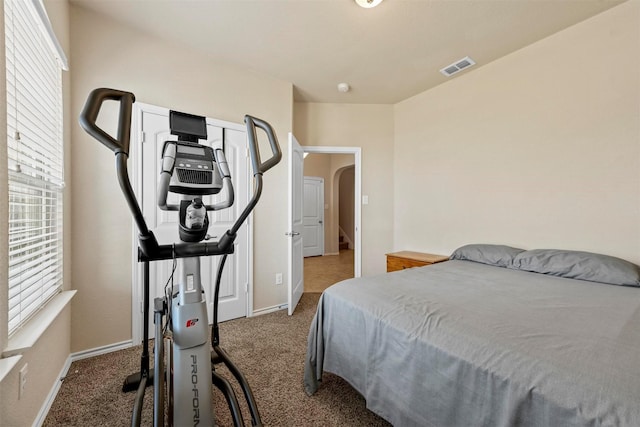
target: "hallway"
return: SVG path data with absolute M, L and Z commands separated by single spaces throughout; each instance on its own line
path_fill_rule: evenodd
M 339 255 L 330 255 L 304 258 L 304 292 L 309 293 L 320 293 L 333 284 L 346 279 L 354 277 L 354 250 L 348 249 L 340 250 Z

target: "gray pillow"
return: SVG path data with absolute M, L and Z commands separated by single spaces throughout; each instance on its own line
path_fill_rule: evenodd
M 513 260 L 516 255 L 524 251 L 524 250 L 503 245 L 481 244 L 471 244 L 460 247 L 451 254 L 450 260 L 466 260 L 486 264 L 502 267 L 507 267 L 511 266 Z
M 615 257 L 587 252 L 549 249 L 539 249 L 522 252 L 515 257 L 511 268 L 569 278 L 617 285 L 640 286 L 640 267 L 630 262 Z

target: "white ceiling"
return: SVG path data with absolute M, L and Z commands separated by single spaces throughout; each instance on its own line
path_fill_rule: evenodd
M 86 8 L 153 35 L 204 53 L 217 60 L 250 69 L 292 83 L 297 101 L 351 103 L 395 103 L 470 71 L 448 78 L 438 72 L 441 68 L 468 55 L 477 62 L 476 68 L 619 4 L 621 0 L 386 0 L 375 9 L 363 9 L 351 0 L 73 0 L 73 4 Z M 339 82 L 348 82 L 352 89 L 347 93 L 339 93 L 336 87 Z

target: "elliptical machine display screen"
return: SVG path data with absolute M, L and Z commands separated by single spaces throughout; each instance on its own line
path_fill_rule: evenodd
M 190 154 L 200 156 L 205 156 L 205 149 L 201 147 L 193 147 L 182 144 L 177 147 L 178 149 L 178 153 L 186 154 Z
M 214 156 L 213 148 L 195 143 L 191 143 L 179 141 L 170 141 L 165 144 L 163 155 L 167 155 L 170 144 L 175 144 L 175 160 L 174 167 L 169 186 L 169 191 L 180 194 L 195 195 L 200 195 L 215 194 L 219 193 L 223 186 L 222 178 L 220 174 Z
M 170 113 L 170 126 L 172 134 L 178 136 L 181 141 L 197 142 L 200 139 L 207 139 L 207 131 L 206 118 L 204 117 L 171 110 Z

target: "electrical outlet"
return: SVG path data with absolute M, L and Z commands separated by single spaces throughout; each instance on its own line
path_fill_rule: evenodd
M 20 369 L 19 374 L 19 394 L 18 399 L 21 399 L 24 394 L 25 390 L 25 387 L 27 379 L 28 368 L 28 364 L 26 364 Z
M 275 281 L 276 285 L 280 285 L 284 282 L 283 281 L 282 273 L 276 273 L 276 276 Z

